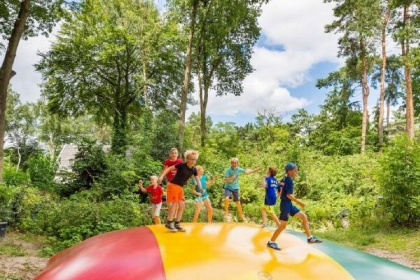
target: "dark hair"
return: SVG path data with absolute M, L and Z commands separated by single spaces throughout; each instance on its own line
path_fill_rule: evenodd
M 269 167 L 268 171 L 269 171 L 270 176 L 274 177 L 275 175 L 276 177 L 278 170 L 277 172 L 277 168 L 273 167 Z

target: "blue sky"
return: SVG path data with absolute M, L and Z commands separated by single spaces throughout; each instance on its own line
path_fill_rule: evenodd
M 244 80 L 244 92 L 240 97 L 230 96 L 217 97 L 210 95 L 208 111 L 214 122 L 225 121 L 231 121 L 240 125 L 254 121 L 256 116 L 263 111 L 274 111 L 286 121 L 290 120 L 291 115 L 301 108 L 305 109 L 311 113 L 318 113 L 329 89 L 319 89 L 315 87 L 317 79 L 326 77 L 330 72 L 335 71 L 342 65 L 342 60 L 337 58 L 337 47 L 338 35 L 324 33 L 324 26 L 334 20 L 333 15 L 332 4 L 326 4 L 321 0 L 273 0 L 263 7 L 263 12 L 259 20 L 262 31 L 261 37 L 254 49 L 254 53 L 251 61 L 255 71 Z M 198 105 L 189 111 L 198 111 Z
M 239 98 L 231 95 L 217 97 L 211 91 L 207 112 L 212 118 L 214 122 L 227 121 L 235 122 L 239 125 L 254 121 L 258 113 L 267 110 L 274 110 L 287 121 L 293 113 L 302 108 L 307 109 L 311 113 L 319 113 L 319 107 L 324 101 L 327 89 L 316 89 L 315 84 L 317 79 L 325 77 L 329 72 L 337 70 L 342 63 L 337 57 L 337 34 L 324 34 L 324 26 L 333 20 L 332 4 L 324 4 L 322 0 L 272 0 L 263 7 L 263 12 L 259 20 L 262 31 L 261 37 L 254 49 L 254 53 L 251 62 L 255 71 L 244 80 L 244 92 Z M 41 74 L 35 72 L 33 65 L 39 60 L 38 51 L 44 52 L 48 50 L 54 37 L 47 38 L 43 37 L 32 38 L 28 41 L 21 41 L 16 58 L 14 69 L 18 74 L 11 81 L 13 88 L 20 94 L 23 101 L 36 101 L 40 95 Z M 198 111 L 198 106 L 188 108 L 188 114 Z M 160 7 L 164 4 L 165 0 L 155 0 Z

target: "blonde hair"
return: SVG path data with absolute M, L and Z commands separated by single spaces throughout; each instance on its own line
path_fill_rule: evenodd
M 195 150 L 187 150 L 184 154 L 185 159 L 186 159 L 191 155 L 195 155 L 198 159 L 199 153 L 199 152 Z
M 172 148 L 169 150 L 169 154 L 170 154 L 174 151 L 177 151 L 178 153 L 178 149 L 176 148 Z
M 230 162 L 235 162 L 239 164 L 239 159 L 235 157 L 233 158 L 232 159 L 231 157 Z
M 158 180 L 158 176 L 152 175 L 151 177 L 150 175 L 150 180 L 154 179 Z
M 204 168 L 202 166 L 198 165 L 195 167 L 198 173 L 199 169 L 200 170 L 204 171 Z

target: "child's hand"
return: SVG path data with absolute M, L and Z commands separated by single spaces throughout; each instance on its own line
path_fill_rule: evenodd
M 303 209 L 306 205 L 306 204 L 299 200 L 298 203 Z
M 138 181 L 139 185 L 143 185 L 143 181 L 141 180 Z

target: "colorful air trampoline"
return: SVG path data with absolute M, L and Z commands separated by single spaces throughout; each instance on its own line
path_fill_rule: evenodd
M 361 252 L 344 247 L 332 242 L 325 241 L 321 244 L 310 245 L 306 243 L 305 236 L 299 233 L 288 231 L 279 236 L 278 243 L 282 250 L 278 251 L 267 248 L 266 244 L 273 233 L 273 229 L 259 227 L 255 225 L 234 223 L 215 223 L 211 224 L 201 223 L 189 224 L 185 223 L 186 232 L 171 233 L 163 225 L 140 227 L 106 233 L 88 239 L 52 257 L 47 266 L 35 279 L 40 280 L 159 280 L 180 280 L 197 279 L 204 280 L 235 279 L 241 280 L 282 279 L 294 280 L 307 279 L 332 279 L 336 280 L 357 279 L 376 280 L 395 279 L 420 280 L 420 273 L 404 266 Z

